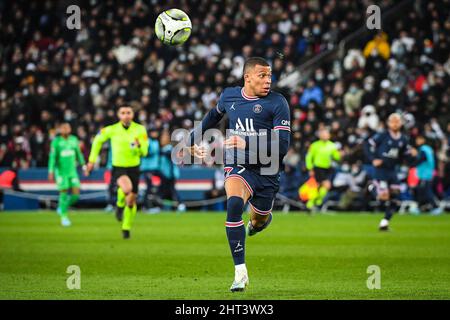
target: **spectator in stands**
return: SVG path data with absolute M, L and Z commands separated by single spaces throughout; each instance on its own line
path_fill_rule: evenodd
M 354 71 L 364 69 L 366 60 L 362 54 L 361 50 L 357 49 L 350 49 L 345 57 L 343 61 L 343 65 L 346 70 L 349 71 Z
M 323 98 L 323 93 L 322 89 L 318 86 L 316 84 L 314 80 L 310 79 L 307 83 L 307 86 L 304 90 L 301 96 L 300 101 L 300 106 L 304 108 L 306 108 L 310 102 L 314 102 L 318 104 L 322 104 Z
M 367 58 L 372 57 L 376 57 L 378 56 L 385 60 L 389 59 L 390 55 L 390 46 L 388 41 L 387 40 L 387 34 L 383 32 L 380 32 L 371 40 L 367 43 L 363 51 L 364 57 Z
M 365 129 L 363 128 L 368 128 L 373 131 L 376 131 L 379 127 L 380 123 L 378 115 L 377 115 L 375 107 L 372 105 L 367 105 L 361 110 L 361 114 L 358 120 L 358 128 Z
M 360 89 L 360 88 L 357 82 L 352 82 L 354 83 L 351 83 L 347 91 L 344 96 L 344 103 L 345 111 L 348 116 L 352 118 L 356 117 L 361 107 L 361 101 L 364 91 Z

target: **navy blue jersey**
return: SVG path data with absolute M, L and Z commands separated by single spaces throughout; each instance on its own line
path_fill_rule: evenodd
M 279 157 L 277 160 L 280 165 L 282 159 L 287 152 L 289 146 L 290 126 L 290 113 L 288 104 L 285 98 L 279 93 L 272 91 L 265 97 L 248 97 L 244 92 L 243 87 L 232 87 L 224 89 L 215 108 L 210 111 L 205 117 L 202 122 L 202 133 L 206 130 L 215 126 L 226 113 L 228 117 L 228 135 L 237 135 L 246 140 L 247 145 L 245 150 L 225 150 L 225 165 L 241 164 L 246 167 L 254 169 L 271 166 L 266 163 L 261 163 L 258 154 L 258 147 L 262 144 L 267 146 L 267 150 L 264 150 L 265 154 L 270 155 L 273 150 L 270 142 L 276 132 L 279 139 Z M 191 144 L 194 143 L 193 132 L 191 136 Z
M 393 136 L 387 131 L 376 134 L 367 141 L 365 149 L 368 160 L 371 162 L 375 159 L 380 159 L 383 161 L 382 165 L 377 168 L 384 169 L 393 170 L 405 160 L 409 160 L 411 158 L 409 154 L 411 147 L 409 144 L 408 139 L 401 133 L 398 138 L 391 137 Z

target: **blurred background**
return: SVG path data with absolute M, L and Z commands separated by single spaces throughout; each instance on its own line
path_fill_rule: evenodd
M 70 122 L 73 133 L 80 139 L 82 153 L 87 158 L 93 138 L 100 128 L 116 121 L 115 106 L 130 100 L 136 111 L 136 121 L 146 126 L 160 156 L 167 158 L 168 135 L 178 128 L 190 129 L 216 104 L 223 87 L 242 85 L 242 70 L 245 59 L 252 56 L 262 56 L 271 63 L 273 71 L 273 88 L 285 95 L 291 107 L 292 146 L 285 159 L 278 206 L 286 211 L 303 209 L 298 189 L 309 178 L 304 159 L 309 145 L 317 139 L 316 131 L 323 126 L 330 126 L 332 139 L 348 154 L 335 168 L 333 186 L 324 210 L 374 210 L 376 205 L 371 202 L 366 190 L 370 169 L 362 151 L 362 145 L 367 138 L 384 127 L 387 116 L 393 112 L 401 113 L 405 122 L 404 129 L 414 144 L 414 137 L 422 133 L 434 150 L 436 165 L 432 190 L 445 207 L 450 196 L 450 173 L 449 154 L 450 130 L 450 0 L 358 1 L 215 1 L 211 0 L 185 1 L 31 1 L 0 1 L 1 46 L 0 52 L 0 188 L 6 191 L 2 200 L 4 209 L 27 209 L 54 206 L 56 186 L 46 179 L 50 143 L 57 133 L 58 124 L 64 121 Z M 175 208 L 184 202 L 188 207 L 223 210 L 223 169 L 207 163 L 201 166 L 176 166 L 164 160 L 159 168 L 143 168 L 140 204 L 146 208 Z M 154 34 L 154 21 L 161 11 L 174 7 L 184 10 L 192 19 L 193 31 L 190 39 L 181 47 L 164 47 Z M 110 175 L 109 152 L 107 144 L 102 151 L 96 170 L 91 177 L 82 179 L 82 207 L 111 205 L 115 201 L 108 190 Z M 402 182 L 401 201 L 414 201 L 414 171 L 405 166 L 397 172 Z M 366 7 L 375 3 L 381 8 L 382 30 L 367 30 L 366 25 Z M 66 8 L 73 3 L 81 8 L 81 30 L 66 29 Z M 161 183 L 164 179 L 173 181 L 175 188 L 168 191 Z

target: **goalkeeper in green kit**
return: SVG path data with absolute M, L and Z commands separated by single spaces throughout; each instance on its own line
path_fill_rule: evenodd
M 55 180 L 59 191 L 59 198 L 57 211 L 61 218 L 61 222 L 62 226 L 70 226 L 71 223 L 68 217 L 68 208 L 78 201 L 80 192 L 80 182 L 77 171 L 77 163 L 83 166 L 83 169 L 86 169 L 85 162 L 79 146 L 79 141 L 77 137 L 71 134 L 71 127 L 69 123 L 62 123 L 59 128 L 60 135 L 55 138 L 52 142 L 49 156 L 48 171 L 48 177 L 50 181 Z M 72 191 L 70 197 L 68 194 L 69 188 Z
M 136 196 L 137 198 L 140 173 L 139 169 L 141 158 L 147 155 L 148 151 L 148 139 L 145 127 L 133 121 L 134 116 L 134 112 L 131 106 L 126 103 L 119 107 L 117 114 L 120 122 L 105 127 L 98 133 L 93 142 L 87 166 L 86 175 L 92 170 L 99 154 L 102 146 L 109 139 L 112 150 L 112 178 L 116 183 L 117 187 L 117 208 L 116 216 L 119 221 L 122 221 L 122 231 L 124 240 L 130 238 L 130 230 L 137 211 Z

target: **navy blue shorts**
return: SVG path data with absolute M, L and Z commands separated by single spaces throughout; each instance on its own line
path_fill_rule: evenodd
M 233 166 L 225 166 L 224 171 L 225 177 L 225 181 L 229 178 L 234 177 L 240 179 L 245 185 L 250 193 L 250 197 L 248 201 L 250 205 L 256 213 L 263 215 L 267 215 L 271 213 L 276 195 L 279 189 L 279 178 L 276 176 L 264 176 L 250 169 L 240 165 Z
M 374 183 L 377 189 L 378 194 L 380 192 L 391 190 L 399 190 L 400 188 L 400 183 L 397 176 L 396 170 L 390 169 L 379 168 L 375 168 L 374 173 Z

